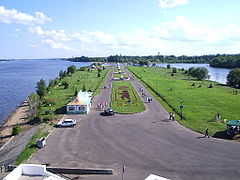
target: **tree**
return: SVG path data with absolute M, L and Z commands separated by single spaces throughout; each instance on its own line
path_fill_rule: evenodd
M 54 80 L 50 79 L 49 82 L 49 87 L 54 87 L 55 85 Z
M 62 79 L 64 78 L 64 72 L 61 70 L 59 73 L 59 78 Z
M 178 68 L 174 67 L 173 66 L 172 73 L 177 73 L 177 69 Z
M 188 69 L 190 75 L 193 77 L 197 78 L 198 80 L 202 80 L 208 78 L 209 78 L 208 72 L 207 68 L 203 67 L 193 68 L 194 67 L 190 68 L 189 67 L 189 71 Z
M 240 68 L 236 68 L 236 69 L 231 70 L 227 76 L 227 84 L 233 86 L 237 88 L 240 88 Z
M 156 67 L 156 63 L 152 63 L 152 67 Z
M 64 86 L 64 89 L 67 89 L 69 85 L 68 82 L 64 81 L 63 83 L 62 81 L 62 85 Z
M 144 61 L 144 66 L 145 64 L 148 68 L 150 63 L 148 62 L 150 61 Z
M 98 70 L 97 77 L 100 77 L 101 75 L 101 71 L 99 71 Z
M 28 101 L 27 99 L 29 109 L 28 114 L 29 118 L 31 119 L 35 118 L 38 112 L 38 111 L 40 104 L 40 99 L 38 95 L 34 93 L 31 93 L 28 97 Z
M 37 93 L 40 97 L 41 99 L 46 93 L 46 87 L 47 89 L 45 80 L 41 79 L 38 83 L 37 81 L 37 88 L 36 86 L 37 90 L 36 91 Z
M 60 82 L 59 78 L 55 78 L 54 81 L 54 86 L 57 86 L 59 83 Z
M 17 124 L 18 125 L 14 125 L 12 129 L 12 134 L 13 136 L 17 135 L 22 131 L 20 126 Z
M 70 74 L 74 74 L 77 69 L 77 67 L 73 65 L 69 66 L 67 69 L 67 73 Z
M 142 60 L 140 60 L 139 63 L 140 66 L 144 66 L 144 61 Z

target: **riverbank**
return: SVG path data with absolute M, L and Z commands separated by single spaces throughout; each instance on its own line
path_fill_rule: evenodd
M 12 113 L 7 119 L 1 127 L 0 130 L 0 147 L 1 147 L 8 141 L 9 141 L 12 136 L 12 130 L 13 126 L 18 124 L 21 128 L 24 132 L 25 131 L 31 128 L 33 126 L 28 125 L 27 122 L 27 118 L 28 106 L 26 101 L 24 101 L 16 110 L 12 112 Z

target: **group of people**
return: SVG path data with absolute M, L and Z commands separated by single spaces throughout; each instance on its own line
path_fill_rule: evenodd
M 108 105 L 107 102 L 98 102 L 97 105 L 97 109 L 101 109 L 102 110 L 108 107 L 106 106 Z
M 151 101 L 152 103 L 152 97 L 147 97 L 146 100 L 146 102 L 150 103 Z
M 139 92 L 141 93 L 142 98 L 146 98 L 146 102 L 150 103 L 150 101 L 151 103 L 153 99 L 152 98 L 152 97 L 146 95 L 144 92 L 143 88 L 139 88 Z

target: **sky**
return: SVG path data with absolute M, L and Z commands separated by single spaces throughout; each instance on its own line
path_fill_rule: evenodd
M 95 57 L 104 57 L 117 54 L 126 55 L 156 55 L 159 53 L 162 55 L 187 55 L 224 54 L 240 54 L 240 13 L 239 9 L 240 5 L 240 0 L 0 0 L 0 59 L 11 59 L 54 58 L 84 56 Z

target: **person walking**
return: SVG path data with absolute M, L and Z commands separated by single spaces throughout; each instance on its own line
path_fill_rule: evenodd
M 169 120 L 172 120 L 172 112 L 170 112 L 169 115 Z
M 172 113 L 172 118 L 173 122 L 175 119 L 175 115 L 176 114 Z
M 204 138 L 207 137 L 209 138 L 208 127 L 205 131 L 205 135 Z

